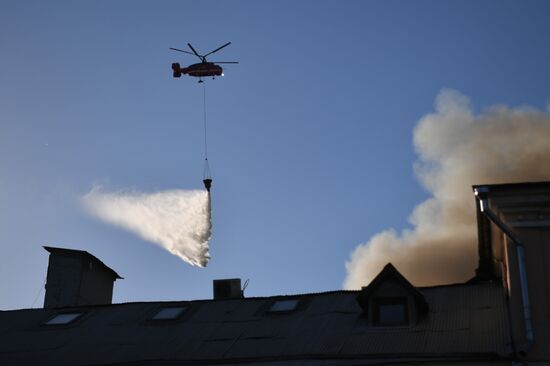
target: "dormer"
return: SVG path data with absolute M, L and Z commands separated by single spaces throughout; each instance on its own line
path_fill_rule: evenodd
M 357 298 L 359 304 L 363 310 L 364 315 L 367 319 L 369 325 L 376 327 L 407 327 L 415 324 L 425 316 L 428 311 L 428 305 L 424 297 L 406 278 L 402 276 L 392 264 L 388 263 L 372 282 L 368 286 L 363 287 Z

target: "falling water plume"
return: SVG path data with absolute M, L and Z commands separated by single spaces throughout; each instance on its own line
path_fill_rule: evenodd
M 81 201 L 87 212 L 107 223 L 117 226 L 135 234 L 145 240 L 159 245 L 183 260 L 195 266 L 205 267 L 210 259 L 208 244 L 211 236 L 211 210 L 210 193 L 202 190 L 170 190 L 151 193 L 143 193 L 135 191 L 104 192 L 101 187 L 94 187 L 91 191 L 82 197 Z

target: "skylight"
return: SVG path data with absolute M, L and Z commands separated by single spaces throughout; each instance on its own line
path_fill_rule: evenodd
M 178 306 L 180 307 L 168 307 L 162 308 L 150 319 L 155 320 L 171 320 L 176 319 L 181 316 L 186 309 L 186 307 Z
M 283 300 L 275 301 L 271 306 L 268 311 L 271 312 L 286 312 L 295 310 L 300 300 L 296 299 L 291 299 L 293 300 Z
M 47 325 L 59 325 L 68 324 L 72 322 L 78 318 L 84 313 L 80 312 L 78 313 L 63 313 L 55 315 L 55 316 L 43 324 Z

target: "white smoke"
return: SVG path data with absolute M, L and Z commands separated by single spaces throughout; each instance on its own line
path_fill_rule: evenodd
M 152 193 L 143 193 L 132 191 L 123 191 L 111 193 L 103 192 L 100 187 L 95 187 L 81 199 L 86 210 L 93 215 L 107 223 L 121 227 L 137 235 L 146 240 L 159 245 L 190 264 L 202 267 L 206 266 L 210 258 L 208 244 L 212 234 L 210 195 L 206 192 L 201 190 L 171 190 Z
M 477 238 L 474 195 L 471 186 L 477 184 L 492 184 L 550 180 L 550 113 L 527 107 L 509 109 L 504 106 L 494 106 L 481 115 L 473 115 L 468 98 L 453 90 L 442 90 L 435 101 L 436 112 L 422 117 L 414 132 L 414 144 L 419 157 L 414 167 L 419 180 L 433 196 L 415 208 L 409 219 L 414 228 L 398 233 L 394 230 L 387 230 L 375 235 L 367 242 L 358 246 L 351 255 L 351 260 L 346 263 L 347 276 L 344 282 L 344 288 L 353 289 L 367 285 L 379 272 L 387 262 L 391 262 L 410 280 L 417 285 L 430 285 L 464 281 L 472 277 L 477 263 Z

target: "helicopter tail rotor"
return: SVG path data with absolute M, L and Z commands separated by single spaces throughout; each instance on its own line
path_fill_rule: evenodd
M 173 76 L 174 78 L 178 78 L 181 77 L 182 73 L 182 71 L 179 63 L 172 63 Z
M 180 64 L 178 63 L 172 63 L 173 77 L 177 78 L 181 77 L 182 74 L 186 74 L 189 72 L 189 68 L 181 68 Z

